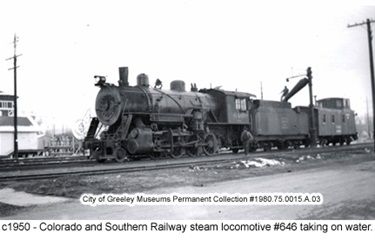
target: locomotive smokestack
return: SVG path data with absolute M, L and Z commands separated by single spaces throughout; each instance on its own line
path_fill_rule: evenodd
M 119 82 L 119 86 L 127 86 L 125 87 L 129 86 L 128 77 L 128 67 L 119 67 L 119 75 L 120 79 Z

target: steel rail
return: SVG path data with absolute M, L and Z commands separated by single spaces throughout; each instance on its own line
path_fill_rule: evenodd
M 240 154 L 233 154 L 217 155 L 206 157 L 174 159 L 165 159 L 158 161 L 152 160 L 137 162 L 129 162 L 128 164 L 102 165 L 98 164 L 94 166 L 101 169 L 79 170 L 61 169 L 65 171 L 49 173 L 45 172 L 35 173 L 24 173 L 20 172 L 14 175 L 0 176 L 0 181 L 20 181 L 29 180 L 48 179 L 69 176 L 83 176 L 98 175 L 122 173 L 168 169 L 189 167 L 196 166 L 201 166 L 226 162 L 237 160 L 261 157 L 265 157 L 276 156 L 281 153 L 286 154 L 290 153 L 295 154 L 302 154 L 325 153 L 334 152 L 338 150 L 357 150 L 365 148 L 371 148 L 373 143 L 368 143 L 364 144 L 359 144 L 347 146 L 318 148 L 313 149 L 309 148 L 304 148 L 293 151 L 294 150 L 282 151 L 256 152 L 247 156 Z

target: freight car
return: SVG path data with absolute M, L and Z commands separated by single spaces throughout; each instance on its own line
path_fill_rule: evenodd
M 128 79 L 128 67 L 119 67 L 120 79 L 118 85 L 107 83 L 105 77 L 94 76 L 100 80 L 94 85 L 100 87 L 96 100 L 96 117 L 92 119 L 90 127 L 83 143 L 83 147 L 90 150 L 91 158 L 101 162 L 107 159 L 114 159 L 119 162 L 135 158 L 147 157 L 156 158 L 169 156 L 175 158 L 181 157 L 186 154 L 192 156 L 204 154 L 209 155 L 214 154 L 221 148 L 230 149 L 234 152 L 238 152 L 243 146 L 240 136 L 245 127 L 251 131 L 256 139 L 250 144 L 253 151 L 259 148 L 266 150 L 276 147 L 284 149 L 290 146 L 298 147 L 302 145 L 309 146 L 310 138 L 308 122 L 309 113 L 303 106 L 292 109 L 290 103 L 254 99 L 255 96 L 249 93 L 216 89 L 204 89 L 198 90 L 193 84 L 190 91 L 186 91 L 185 82 L 178 80 L 172 81 L 170 90 L 162 90 L 159 80 L 154 88 L 150 87 L 147 75 L 143 74 L 137 75 L 137 86 L 129 86 Z M 321 139 L 334 143 L 337 138 L 328 135 Z M 315 111 L 330 111 L 324 109 L 326 101 L 321 101 L 322 107 Z M 350 134 L 343 139 L 352 139 L 354 135 Z M 350 117 L 346 120 L 353 122 L 354 118 Z M 323 134 L 323 126 L 318 131 Z M 351 117 L 350 109 L 346 109 Z

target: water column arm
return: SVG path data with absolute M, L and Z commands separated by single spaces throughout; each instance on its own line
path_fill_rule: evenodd
M 297 93 L 305 87 L 310 82 L 309 79 L 305 78 L 303 79 L 301 79 L 288 94 L 284 97 L 283 101 L 286 102 L 290 99 Z

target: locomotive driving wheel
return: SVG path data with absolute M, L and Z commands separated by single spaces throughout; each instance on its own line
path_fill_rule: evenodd
M 183 145 L 185 141 L 185 138 L 182 136 L 173 136 L 173 134 L 172 130 L 170 130 L 171 140 L 171 149 L 169 149 L 169 155 L 173 158 L 179 158 L 185 155 L 186 151 Z
M 190 144 L 192 145 L 187 148 L 186 149 L 187 154 L 191 157 L 197 156 L 199 152 L 198 143 L 199 140 L 197 135 L 193 134 L 195 135 L 191 135 L 188 139 L 188 142 L 193 144 Z
M 185 153 L 186 152 L 184 148 L 182 147 L 174 147 L 172 151 L 171 149 L 170 156 L 173 158 L 178 158 L 182 157 Z
M 218 149 L 217 144 L 217 140 L 215 135 L 211 133 L 209 133 L 204 136 L 204 144 L 205 144 L 203 148 L 204 153 L 209 156 L 216 153 Z

